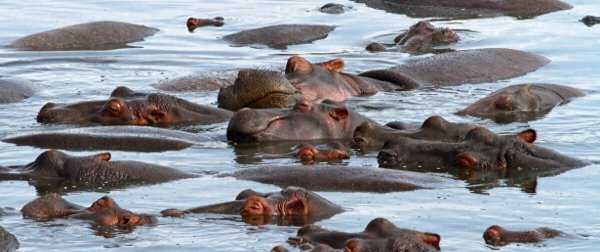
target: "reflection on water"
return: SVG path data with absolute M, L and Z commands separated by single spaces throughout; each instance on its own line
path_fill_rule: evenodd
M 489 225 L 498 224 L 514 230 L 548 226 L 582 238 L 551 239 L 539 245 L 507 245 L 502 251 L 543 250 L 572 251 L 595 251 L 599 242 L 600 215 L 595 214 L 600 199 L 591 196 L 600 193 L 600 137 L 600 115 L 597 111 L 600 95 L 598 62 L 600 26 L 588 27 L 577 21 L 584 16 L 600 12 L 600 5 L 597 1 L 565 0 L 575 8 L 527 19 L 503 17 L 451 20 L 434 18 L 430 20 L 435 26 L 456 28 L 463 39 L 448 48 L 457 50 L 492 47 L 512 48 L 540 54 L 551 59 L 552 63 L 527 75 L 499 82 L 377 94 L 373 96 L 352 98 L 347 103 L 350 107 L 382 124 L 392 121 L 418 125 L 431 115 L 441 115 L 449 121 L 475 123 L 486 127 L 497 133 L 518 132 L 531 127 L 538 132 L 537 144 L 595 164 L 548 177 L 525 176 L 515 179 L 474 172 L 429 170 L 432 174 L 448 173 L 467 182 L 459 185 L 440 189 L 378 194 L 359 192 L 318 192 L 321 196 L 343 207 L 347 211 L 315 224 L 350 232 L 360 231 L 374 217 L 384 217 L 405 227 L 436 232 L 442 236 L 442 251 L 489 251 L 480 235 Z M 0 76 L 13 76 L 33 81 L 39 89 L 33 97 L 13 104 L 0 104 L 0 137 L 43 131 L 69 129 L 74 125 L 48 125 L 36 123 L 35 116 L 40 108 L 49 101 L 71 102 L 102 99 L 118 85 L 142 92 L 153 92 L 158 83 L 188 75 L 236 68 L 253 67 L 282 70 L 289 55 L 300 55 L 312 62 L 321 62 L 340 57 L 346 62 L 345 71 L 355 73 L 391 67 L 410 59 L 430 56 L 393 52 L 370 53 L 363 48 L 372 41 L 388 41 L 420 19 L 373 9 L 353 1 L 339 1 L 352 9 L 343 14 L 331 15 L 317 11 L 324 2 L 263 0 L 253 2 L 230 0 L 226 1 L 146 1 L 142 6 L 136 1 L 6 1 L 0 4 L 0 45 L 26 35 L 73 24 L 99 20 L 115 20 L 156 27 L 162 30 L 155 35 L 116 50 L 34 52 L 0 48 Z M 281 222 L 256 222 L 257 227 L 246 223 L 238 216 L 227 218 L 198 214 L 183 218 L 161 218 L 155 227 L 139 227 L 132 231 L 95 229 L 65 220 L 38 222 L 11 213 L 0 216 L 0 224 L 19 238 L 22 251 L 57 250 L 97 250 L 101 248 L 117 248 L 124 250 L 266 251 L 295 235 L 297 227 L 273 225 Z M 285 165 L 300 164 L 288 155 L 298 143 L 279 143 L 252 145 L 235 145 L 218 141 L 213 144 L 197 145 L 182 150 L 153 153 L 115 151 L 112 156 L 125 160 L 139 160 L 177 168 L 187 172 L 210 174 L 233 171 L 250 166 L 268 164 Z M 184 208 L 233 198 L 240 190 L 275 191 L 276 186 L 211 176 L 166 183 L 122 188 L 109 191 L 124 209 L 158 215 L 159 211 L 168 207 Z M 497 89 L 524 82 L 564 84 L 582 89 L 588 94 L 555 108 L 548 114 L 534 121 L 498 124 L 492 120 L 459 116 L 454 113 Z M 282 50 L 269 48 L 232 47 L 220 38 L 235 32 L 269 25 L 293 23 L 336 25 L 336 29 L 325 38 L 308 44 L 294 45 Z M 72 190 L 70 184 L 48 188 L 25 181 L 1 181 L 0 186 L 0 206 L 18 209 L 36 197 L 36 187 L 42 187 L 41 191 L 58 190 L 70 201 L 80 203 L 89 202 L 108 192 L 102 189 Z M 0 142 L 0 166 L 25 165 L 45 150 Z M 377 150 L 355 150 L 351 159 L 341 161 L 341 165 L 377 167 Z M 223 141 L 227 122 L 207 125 L 185 125 L 175 129 L 214 136 Z M 180 97 L 197 103 L 216 107 L 217 91 L 192 91 L 172 93 Z M 188 17 L 208 18 L 223 16 L 225 25 L 221 27 L 205 26 L 188 33 L 185 23 Z M 95 153 L 90 150 L 74 153 L 80 155 Z

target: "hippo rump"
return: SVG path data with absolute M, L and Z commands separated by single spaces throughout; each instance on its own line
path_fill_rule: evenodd
M 374 192 L 383 193 L 397 191 L 410 191 L 419 189 L 438 188 L 450 186 L 458 186 L 454 180 L 444 177 L 432 174 L 389 169 L 383 169 L 368 167 L 345 167 L 337 165 L 326 165 L 296 166 L 267 166 L 256 168 L 249 168 L 236 171 L 232 173 L 223 173 L 218 175 L 218 177 L 235 177 L 236 179 L 253 181 L 261 183 L 272 184 L 282 187 L 294 186 L 305 188 L 309 190 L 328 191 L 353 191 Z
M 35 161 L 23 166 L 11 166 L 0 170 L 0 180 L 29 180 L 42 181 L 45 183 L 65 183 L 75 186 L 80 190 L 101 186 L 102 188 L 123 187 L 133 184 L 144 184 L 157 183 L 180 179 L 197 177 L 197 175 L 186 173 L 172 168 L 148 163 L 133 161 L 110 161 L 111 157 L 110 153 L 103 153 L 87 156 L 72 156 L 57 150 L 48 150 L 39 155 Z
M 36 92 L 35 88 L 32 82 L 23 79 L 10 77 L 0 77 L 0 104 L 16 102 L 30 97 Z
M 371 121 L 371 120 L 353 111 L 342 104 L 330 100 L 326 100 L 321 103 L 313 103 L 307 100 L 301 100 L 295 104 L 293 108 L 289 109 L 256 109 L 244 108 L 236 112 L 230 121 L 227 130 L 227 139 L 231 141 L 270 141 L 293 140 L 328 139 L 349 139 L 357 126 L 364 122 Z
M 406 31 L 400 34 L 394 38 L 394 42 L 401 50 L 409 52 L 415 52 L 420 51 L 425 52 L 433 46 L 442 45 L 446 45 L 457 42 L 459 40 L 459 36 L 451 29 L 447 27 L 445 28 L 437 28 L 427 21 L 420 21 L 413 25 Z M 366 49 L 369 51 L 388 51 L 385 47 L 376 42 L 375 42 L 368 45 Z
M 283 24 L 279 25 L 276 25 L 247 30 L 224 36 L 223 40 L 230 42 L 233 46 L 244 46 L 260 44 L 276 49 L 285 49 L 290 45 L 309 43 L 318 40 L 326 38 L 330 32 L 334 30 L 336 26 L 320 25 L 292 24 Z
M 288 218 L 306 220 L 310 219 L 312 221 L 328 218 L 338 213 L 343 212 L 342 208 L 314 193 L 305 189 L 297 187 L 288 187 L 280 191 L 268 193 L 262 193 L 247 189 L 239 193 L 235 200 L 227 202 L 204 206 L 196 207 L 185 210 L 167 209 L 160 212 L 164 216 L 168 216 L 175 217 L 190 213 L 238 214 L 257 225 L 256 221 L 270 223 L 269 218 Z M 301 221 L 302 224 L 307 221 Z
M 91 206 L 86 208 L 67 201 L 57 194 L 48 194 L 35 199 L 24 206 L 21 210 L 22 215 L 27 218 L 39 219 L 43 220 L 48 219 L 63 218 L 89 220 L 95 224 L 105 226 L 115 226 L 121 228 L 130 228 L 143 225 L 154 225 L 158 220 L 153 216 L 142 214 L 137 214 L 121 208 L 112 198 L 105 196 L 95 201 Z
M 505 15 L 520 18 L 529 18 L 548 13 L 563 10 L 571 9 L 572 6 L 558 0 L 495 0 L 491 1 L 473 0 L 375 0 L 352 0 L 359 3 L 364 3 L 371 8 L 380 9 L 388 12 L 402 14 L 417 18 L 434 17 L 444 17 L 454 19 L 466 19 L 473 18 L 492 17 Z
M 155 127 L 135 126 L 98 126 L 94 127 L 88 127 L 51 131 L 6 137 L 1 141 L 18 145 L 31 146 L 46 149 L 79 150 L 114 150 L 148 152 L 159 152 L 171 150 L 179 150 L 187 148 L 193 145 L 214 144 L 217 139 L 210 137 L 181 131 Z
M 140 125 L 146 125 L 167 126 L 177 124 L 189 124 L 222 122 L 227 120 L 231 117 L 232 112 L 225 110 L 196 104 L 173 96 L 160 93 L 151 93 L 149 94 L 137 92 L 125 87 L 118 87 L 113 90 L 108 100 L 88 101 L 70 104 L 57 104 L 50 102 L 44 105 L 37 114 L 37 121 L 43 123 L 90 123 Z
M 289 239 L 288 242 L 293 245 L 297 245 L 305 243 L 311 244 L 316 246 L 321 245 L 327 245 L 323 248 L 341 249 L 354 252 L 365 251 L 415 251 L 423 252 L 427 251 L 432 252 L 440 250 L 440 245 L 441 237 L 437 234 L 408 229 L 398 228 L 395 224 L 384 218 L 374 218 L 366 227 L 362 232 L 351 233 L 339 231 L 330 231 L 314 225 L 307 225 L 298 230 L 297 236 Z
M 16 250 L 19 248 L 20 244 L 16 237 L 1 226 L 0 227 L 0 251 L 5 252 L 11 252 Z
M 585 96 L 584 92 L 578 89 L 562 85 L 533 83 L 535 84 L 524 84 L 512 85 L 498 90 L 457 112 L 460 115 L 469 115 L 478 117 L 489 118 L 500 123 L 508 123 L 516 121 L 529 121 L 543 116 L 553 109 L 556 105 L 565 103 L 576 97 Z
M 485 242 L 490 245 L 497 246 L 501 246 L 506 245 L 509 243 L 535 243 L 540 242 L 547 238 L 553 238 L 559 236 L 565 236 L 565 234 L 558 230 L 546 227 L 538 228 L 534 230 L 516 231 L 507 230 L 502 227 L 497 225 L 493 225 L 484 231 L 483 236 Z
M 152 27 L 121 22 L 109 21 L 98 21 L 87 23 L 73 25 L 30 35 L 16 40 L 10 43 L 9 46 L 24 50 L 41 51 L 74 50 L 107 50 L 127 47 L 127 43 L 142 41 L 145 37 L 153 35 L 159 30 Z

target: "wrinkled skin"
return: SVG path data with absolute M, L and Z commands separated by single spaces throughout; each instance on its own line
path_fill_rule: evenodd
M 439 116 L 431 116 L 425 120 L 419 129 L 415 130 L 400 130 L 378 125 L 368 122 L 366 122 L 358 126 L 353 134 L 353 146 L 360 147 L 368 147 L 373 149 L 380 150 L 388 140 L 397 138 L 398 137 L 403 138 L 405 137 L 415 139 L 449 142 L 461 142 L 470 130 L 478 126 L 473 124 L 461 123 L 452 123 Z
M 321 12 L 331 14 L 340 14 L 344 13 L 346 8 L 345 6 L 341 4 L 332 3 L 328 3 L 319 8 L 320 13 Z
M 94 202 L 91 206 L 86 208 L 69 202 L 64 199 L 59 195 L 55 194 L 48 194 L 32 201 L 25 205 L 21 210 L 24 217 L 38 219 L 42 219 L 65 218 L 89 220 L 96 224 L 106 226 L 116 226 L 120 228 L 131 228 L 137 226 L 155 224 L 157 220 L 153 216 L 141 214 L 136 214 L 130 211 L 121 208 L 112 198 L 105 196 Z
M 353 0 L 356 2 L 365 3 L 372 8 L 384 10 L 388 12 L 403 14 L 418 18 L 431 17 L 457 19 L 465 19 L 474 18 L 493 17 L 505 15 L 520 18 L 532 18 L 536 16 L 556 11 L 571 9 L 572 6 L 558 0 L 496 0 L 492 1 L 470 0 Z
M 317 40 L 326 38 L 330 32 L 334 30 L 335 26 L 319 25 L 289 24 L 282 24 L 247 30 L 224 36 L 223 39 L 231 43 L 236 46 L 245 46 L 257 44 L 265 45 L 275 49 L 285 49 L 290 45 L 309 43 Z
M 248 189 L 240 192 L 234 201 L 192 208 L 183 211 L 172 209 L 162 210 L 161 215 L 175 217 L 188 213 L 207 213 L 230 214 L 238 214 L 247 219 L 254 220 L 269 220 L 264 217 L 275 217 L 279 218 L 294 217 L 294 216 L 312 218 L 312 220 L 328 218 L 338 213 L 343 212 L 342 208 L 312 192 L 298 187 L 288 187 L 278 192 L 261 193 Z M 254 225 L 259 223 L 252 222 Z
M 225 121 L 230 118 L 232 113 L 223 109 L 213 108 L 197 104 L 169 95 L 158 93 L 152 93 L 148 94 L 136 92 L 125 87 L 117 87 L 112 93 L 108 100 L 90 101 L 68 104 L 57 104 L 50 102 L 43 106 L 38 113 L 37 117 L 37 121 L 43 123 L 97 123 L 115 125 L 115 124 L 168 126 L 178 124 L 207 123 L 212 123 Z
M 325 160 L 329 160 L 350 159 L 350 150 L 343 145 L 339 142 L 331 142 L 327 144 L 319 146 L 314 146 L 310 144 L 301 144 L 297 146 L 294 155 L 304 164 L 313 164 L 319 161 Z
M 547 175 L 554 175 L 567 170 L 588 165 L 587 162 L 566 156 L 532 143 L 536 138 L 536 133 L 532 130 L 528 130 L 514 136 L 500 136 L 482 127 L 476 127 L 467 134 L 462 142 L 453 143 L 405 138 L 397 138 L 386 142 L 378 157 L 379 164 L 383 167 L 396 167 L 406 165 L 419 165 L 429 167 L 457 167 L 465 169 L 495 171 L 507 176 L 520 176 L 526 174 L 535 174 L 539 176 Z
M 126 43 L 141 41 L 145 37 L 154 35 L 159 30 L 155 28 L 145 26 L 113 21 L 98 21 L 64 27 L 44 32 L 38 33 L 21 38 L 12 42 L 10 46 L 24 50 L 43 51 L 72 50 L 107 50 L 128 47 Z
M 297 56 L 292 56 L 287 60 L 285 75 L 277 71 L 258 69 L 244 69 L 240 71 L 233 85 L 220 90 L 218 100 L 219 107 L 234 111 L 238 110 L 244 107 L 255 108 L 284 108 L 293 106 L 298 100 L 303 99 L 318 102 L 328 99 L 336 101 L 342 101 L 353 96 L 360 96 L 371 95 L 381 91 L 392 91 L 397 87 L 393 84 L 342 72 L 345 66 L 344 62 L 341 58 L 319 63 L 311 63 L 307 59 Z
M 580 20 L 580 21 L 584 23 L 586 26 L 590 27 L 595 25 L 599 23 L 600 23 L 600 17 L 598 17 L 589 15 L 584 17 Z
M 240 69 L 229 69 L 225 70 L 221 70 L 209 72 L 197 73 L 185 76 L 163 80 L 151 85 L 155 88 L 160 90 L 173 92 L 190 91 L 203 91 L 218 90 L 225 87 L 233 85 Z
M 272 184 L 282 187 L 293 186 L 302 187 L 309 190 L 326 191 L 349 191 L 376 192 L 383 193 L 395 191 L 410 191 L 420 189 L 448 186 L 456 181 L 447 179 L 434 175 L 415 172 L 367 167 L 345 167 L 337 165 L 323 166 L 292 166 L 272 167 L 268 166 L 244 169 L 229 173 L 220 174 L 219 177 L 227 177 L 232 176 L 241 180 L 248 180 L 261 183 Z
M 213 26 L 220 27 L 224 25 L 224 18 L 219 16 L 211 19 L 199 19 L 191 17 L 187 20 L 186 24 L 188 28 L 188 31 L 193 32 L 196 28 L 200 27 L 209 26 Z
M 110 153 L 101 153 L 89 156 L 84 156 L 78 157 L 69 155 L 57 150 L 48 150 L 39 155 L 35 161 L 27 165 L 8 167 L 8 171 L 0 173 L 0 180 L 28 180 L 45 181 L 45 183 L 61 182 L 65 181 L 77 186 L 79 190 L 101 186 L 105 188 L 109 188 L 114 185 L 116 187 L 138 183 L 158 183 L 172 180 L 197 177 L 196 175 L 185 173 L 175 169 L 163 166 L 134 161 L 110 161 L 111 156 Z
M 0 77 L 0 104 L 16 102 L 30 97 L 34 95 L 36 91 L 32 82 L 18 78 Z
M 20 244 L 16 237 L 1 226 L 0 227 L 0 251 L 5 252 L 11 252 L 16 250 L 19 248 Z
M 528 121 L 543 116 L 553 109 L 556 105 L 567 102 L 572 98 L 586 95 L 585 93 L 578 89 L 566 86 L 551 84 L 520 84 L 506 87 L 496 91 L 481 99 L 464 109 L 457 112 L 460 115 L 469 115 L 486 118 L 490 118 L 499 123 L 508 123 L 516 121 Z
M 482 49 L 464 50 L 440 54 L 429 57 L 409 61 L 403 64 L 388 69 L 380 70 L 372 70 L 359 74 L 362 76 L 393 83 L 401 89 L 412 89 L 427 86 L 441 86 L 458 85 L 468 83 L 474 84 L 487 82 L 491 82 L 520 76 L 537 69 L 549 63 L 550 60 L 542 56 L 516 50 L 499 48 L 488 48 Z M 402 79 L 407 79 L 412 81 L 398 81 Z
M 425 51 L 433 46 L 450 44 L 459 41 L 459 36 L 454 31 L 449 28 L 437 28 L 427 21 L 420 21 L 410 27 L 407 31 L 400 34 L 394 38 L 394 42 L 404 51 L 408 52 Z M 374 52 L 375 51 L 386 51 L 387 49 L 380 44 L 375 42 L 367 46 L 367 50 Z
M 439 243 L 441 239 L 438 234 L 421 232 L 416 230 L 404 229 L 399 228 L 387 219 L 381 218 L 375 218 L 367 226 L 364 231 L 355 233 L 349 233 L 337 231 L 330 231 L 314 225 L 308 225 L 298 230 L 297 237 L 290 238 L 288 242 L 293 244 L 308 243 L 315 245 L 324 244 L 336 249 L 342 249 L 353 252 L 364 251 L 440 251 Z
M 204 143 L 213 143 L 217 140 L 210 137 L 189 133 L 182 131 L 154 127 L 134 126 L 99 126 L 95 127 L 89 127 L 52 131 L 22 135 L 12 136 L 2 139 L 3 142 L 12 143 L 18 145 L 32 146 L 45 149 L 84 150 L 96 149 L 147 152 L 160 152 L 170 150 L 178 150 L 187 148 L 193 145 L 201 145 Z
M 484 241 L 488 244 L 495 246 L 503 246 L 509 243 L 535 243 L 540 242 L 547 238 L 551 238 L 559 236 L 564 236 L 565 234 L 561 231 L 550 228 L 544 227 L 533 230 L 523 231 L 513 231 L 507 230 L 497 225 L 493 225 L 488 228 L 483 234 Z
M 319 104 L 314 104 L 306 100 L 300 100 L 292 109 L 254 109 L 244 108 L 235 113 L 230 122 L 227 129 L 227 139 L 231 141 L 266 141 L 289 140 L 332 139 L 344 139 L 351 138 L 356 127 L 362 123 L 371 120 L 346 107 L 342 104 L 327 100 Z

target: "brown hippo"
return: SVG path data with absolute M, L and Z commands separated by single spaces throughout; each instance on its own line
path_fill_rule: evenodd
M 294 155 L 304 164 L 313 164 L 319 161 L 325 160 L 329 160 L 350 159 L 350 150 L 341 143 L 336 141 L 330 142 L 325 145 L 314 146 L 310 144 L 301 144 L 297 146 Z
M 309 43 L 317 40 L 326 38 L 330 32 L 334 30 L 336 26 L 318 25 L 294 24 L 282 24 L 252 29 L 239 32 L 224 36 L 223 39 L 231 43 L 236 46 L 245 46 L 257 44 L 261 44 L 276 49 L 286 49 L 289 45 Z
M 432 0 L 352 0 L 356 2 L 363 3 L 372 8 L 379 9 L 389 12 L 402 14 L 417 18 L 432 17 L 442 17 L 454 19 L 463 19 L 502 16 L 502 15 L 513 16 L 519 18 L 531 18 L 540 15 L 556 11 L 571 9 L 572 6 L 558 0 L 496 0 L 492 1 L 470 0 L 454 0 L 450 1 Z
M 217 140 L 211 137 L 181 131 L 155 127 L 135 126 L 96 126 L 43 132 L 23 135 L 12 136 L 2 139 L 3 142 L 12 143 L 18 145 L 32 146 L 45 149 L 82 150 L 98 149 L 105 150 L 116 150 L 146 152 L 159 152 L 171 150 L 179 150 L 187 148 L 193 145 L 201 145 L 207 143 L 214 144 Z
M 219 27 L 224 25 L 224 18 L 219 16 L 211 19 L 199 19 L 191 17 L 187 20 L 186 24 L 188 29 L 188 31 L 193 32 L 196 28 L 200 27 L 209 26 L 214 26 Z
M 230 214 L 238 214 L 244 217 L 250 218 L 254 216 L 273 217 L 307 217 L 315 219 L 321 219 L 330 217 L 338 213 L 343 212 L 342 208 L 314 193 L 305 189 L 297 187 L 288 187 L 278 192 L 261 193 L 248 189 L 240 192 L 234 201 L 210 205 L 191 208 L 183 211 L 172 209 L 162 210 L 161 215 L 175 217 L 188 213 L 207 213 Z
M 350 8 L 341 4 L 333 3 L 328 3 L 319 8 L 319 11 L 324 13 L 331 14 L 340 14 L 344 13 L 347 8 Z
M 517 121 L 528 121 L 543 116 L 553 109 L 556 105 L 568 102 L 571 98 L 585 96 L 584 92 L 578 89 L 566 86 L 553 84 L 524 84 L 512 85 L 494 92 L 456 113 L 460 115 L 470 115 L 479 117 L 490 118 L 497 122 L 506 123 Z
M 332 139 L 346 139 L 351 138 L 356 127 L 362 123 L 371 120 L 334 101 L 326 100 L 321 103 L 313 103 L 307 100 L 301 100 L 295 104 L 293 108 L 289 109 L 254 109 L 244 108 L 236 112 L 230 121 L 227 130 L 227 139 L 231 141 L 266 141 L 289 140 Z
M 39 155 L 34 162 L 28 164 L 23 166 L 12 166 L 5 169 L 0 175 L 0 180 L 32 180 L 50 182 L 67 182 L 78 187 L 79 190 L 90 188 L 94 188 L 101 184 L 103 188 L 126 186 L 132 184 L 139 184 L 158 183 L 172 180 L 197 177 L 197 175 L 182 172 L 172 168 L 148 163 L 133 161 L 110 161 L 111 153 L 101 153 L 89 156 L 83 156 L 77 157 L 69 155 L 57 150 L 48 150 Z
M 37 117 L 37 121 L 42 123 L 77 122 L 89 122 L 107 124 L 147 125 L 166 126 L 177 124 L 212 123 L 226 121 L 231 117 L 232 112 L 226 110 L 200 105 L 169 95 L 158 93 L 152 93 L 148 94 L 136 92 L 126 87 L 117 87 L 113 91 L 108 100 L 89 101 L 70 104 L 62 104 L 48 103 L 43 106 L 38 113 Z
M 116 226 L 122 228 L 129 228 L 142 225 L 151 225 L 157 222 L 156 218 L 152 216 L 143 214 L 136 214 L 130 211 L 121 208 L 112 198 L 105 196 L 95 201 L 91 206 L 86 208 L 67 201 L 57 194 L 48 194 L 32 201 L 25 205 L 21 210 L 24 217 L 38 219 L 68 218 L 73 219 L 80 219 L 92 221 L 96 224 L 106 226 Z
M 488 228 L 483 234 L 484 241 L 490 245 L 497 246 L 501 246 L 505 245 L 509 243 L 534 243 L 539 242 L 547 238 L 551 238 L 559 236 L 564 236 L 565 234 L 561 231 L 550 228 L 545 227 L 539 228 L 535 230 L 521 231 L 510 231 L 503 228 L 497 225 L 493 225 Z
M 305 188 L 309 190 L 328 191 L 353 191 L 376 192 L 383 193 L 395 191 L 409 191 L 428 188 L 449 186 L 455 181 L 450 179 L 431 174 L 389 169 L 382 169 L 370 167 L 347 167 L 336 165 L 318 165 L 314 166 L 265 166 L 257 168 L 251 168 L 243 169 L 230 173 L 219 174 L 218 177 L 228 177 L 232 176 L 241 180 L 248 180 L 262 183 L 273 184 L 281 187 L 294 186 Z
M 394 38 L 394 42 L 404 51 L 410 52 L 423 51 L 433 46 L 454 43 L 459 40 L 459 36 L 451 29 L 447 27 L 445 28 L 437 28 L 427 21 L 420 21 L 410 27 L 407 31 L 400 34 Z M 386 51 L 387 49 L 375 42 L 367 46 L 367 50 L 372 51 Z
M 600 17 L 598 17 L 589 15 L 584 17 L 580 20 L 580 21 L 584 23 L 586 26 L 590 27 L 595 25 L 596 24 L 600 23 Z
M 363 232 L 349 233 L 337 231 L 330 231 L 314 225 L 307 225 L 298 230 L 297 237 L 290 238 L 288 242 L 294 245 L 303 243 L 307 243 L 315 245 L 324 244 L 335 249 L 342 249 L 345 251 L 357 252 L 362 251 L 439 251 L 441 238 L 438 234 L 422 232 L 414 230 L 399 228 L 387 219 L 383 218 L 374 218 L 366 227 Z
M 0 251 L 5 252 L 11 252 L 16 250 L 19 248 L 20 244 L 16 237 L 1 226 L 0 227 Z
M 32 82 L 23 79 L 17 78 L 4 77 L 0 77 L 0 104 L 16 102 L 30 97 L 36 92 Z
M 11 42 L 10 46 L 25 50 L 43 51 L 58 50 L 107 50 L 127 47 L 127 43 L 141 41 L 145 37 L 153 35 L 159 30 L 155 28 L 146 26 L 112 21 L 99 21 L 74 25 L 30 35 Z
M 379 164 L 383 167 L 395 167 L 405 165 L 418 165 L 428 167 L 457 167 L 476 170 L 482 170 L 497 171 L 506 176 L 520 176 L 533 173 L 539 176 L 556 174 L 571 169 L 589 165 L 584 161 L 563 155 L 532 143 L 537 138 L 534 130 L 528 130 L 515 136 L 500 136 L 482 127 L 475 127 L 468 132 L 462 142 L 453 143 L 425 140 L 419 140 L 399 137 L 386 142 L 378 157 Z

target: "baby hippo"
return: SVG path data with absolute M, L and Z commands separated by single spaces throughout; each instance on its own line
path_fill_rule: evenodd
M 534 243 L 539 242 L 547 238 L 551 238 L 565 235 L 560 231 L 545 227 L 539 228 L 535 230 L 519 231 L 510 231 L 503 228 L 497 225 L 490 226 L 484 233 L 483 237 L 486 243 L 490 245 L 497 246 L 502 246 L 512 242 L 521 243 Z

